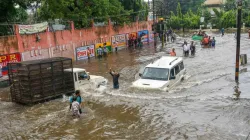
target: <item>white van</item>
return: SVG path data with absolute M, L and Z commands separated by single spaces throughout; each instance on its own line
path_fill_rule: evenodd
M 183 59 L 180 57 L 176 57 L 164 56 L 154 62 L 146 66 L 143 72 L 144 73 L 139 73 L 139 74 L 141 78 L 134 82 L 133 83 L 132 87 L 144 89 L 153 89 L 167 91 L 172 87 L 174 86 L 184 79 L 184 75 L 186 74 L 186 69 L 184 68 Z

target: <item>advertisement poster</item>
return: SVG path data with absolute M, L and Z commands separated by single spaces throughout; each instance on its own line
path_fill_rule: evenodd
M 112 36 L 112 43 L 113 49 L 115 46 L 120 47 L 125 47 L 126 45 L 126 34 L 122 34 L 120 35 Z
M 133 33 L 128 33 L 127 36 L 127 40 L 132 39 L 130 38 L 135 38 L 133 39 L 137 38 L 137 34 L 138 35 L 136 32 L 131 32 Z
M 143 44 L 150 42 L 149 41 L 149 34 L 148 30 L 142 30 L 144 31 L 139 31 L 138 34 L 139 37 L 141 37 L 141 40 Z
M 106 42 L 106 46 L 109 52 L 112 52 L 111 43 L 112 42 Z M 100 47 L 104 48 L 102 47 L 104 47 L 104 43 L 98 43 L 96 44 L 95 45 L 95 50 L 96 50 Z M 97 55 L 97 50 L 96 53 Z
M 154 32 L 152 31 L 150 32 L 149 33 L 149 42 L 154 42 Z
M 10 63 L 21 62 L 21 57 L 20 53 L 13 53 L 15 54 L 0 55 L 0 68 L 2 68 L 2 76 L 7 75 L 8 73 L 8 69 L 7 64 Z
M 94 45 L 90 45 L 88 46 L 84 46 L 76 48 L 76 59 L 77 61 L 82 60 L 88 59 L 87 51 L 88 47 L 90 50 L 90 57 L 94 57 L 95 56 L 95 52 Z

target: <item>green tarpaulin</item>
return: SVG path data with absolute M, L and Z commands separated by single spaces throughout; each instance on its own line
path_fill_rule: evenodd
M 193 37 L 192 35 L 192 40 L 202 40 L 203 38 L 203 36 L 194 35 Z

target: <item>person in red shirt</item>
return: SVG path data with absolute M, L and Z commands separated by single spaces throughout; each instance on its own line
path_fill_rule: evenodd
M 176 53 L 174 47 L 170 53 L 170 56 L 176 56 Z

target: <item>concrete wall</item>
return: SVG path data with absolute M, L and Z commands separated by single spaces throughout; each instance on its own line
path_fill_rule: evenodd
M 92 26 L 91 28 L 83 29 L 74 29 L 74 23 L 70 21 L 71 30 L 67 30 L 52 32 L 46 31 L 41 33 L 28 35 L 20 35 L 18 31 L 19 31 L 18 25 L 15 26 L 16 36 L 8 36 L 0 37 L 0 54 L 6 54 L 18 52 L 22 53 L 22 57 L 24 61 L 29 60 L 39 59 L 51 57 L 56 57 L 58 56 L 74 58 L 75 48 L 82 46 L 111 41 L 111 37 L 118 34 L 124 34 L 133 32 L 137 32 L 143 30 L 151 30 L 152 21 L 137 22 L 122 26 L 112 26 L 110 20 L 107 26 L 100 27 L 96 27 Z M 37 37 L 41 38 L 37 41 Z

